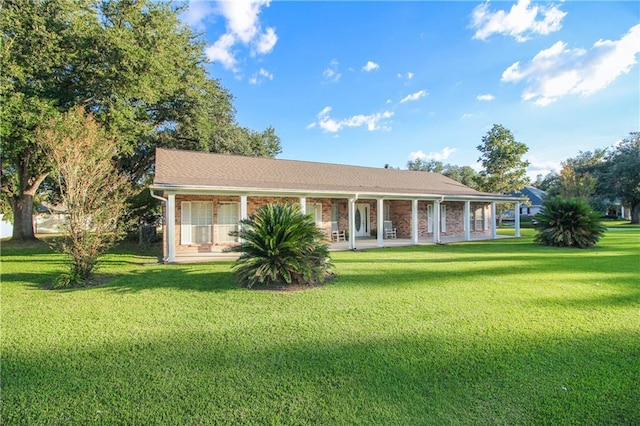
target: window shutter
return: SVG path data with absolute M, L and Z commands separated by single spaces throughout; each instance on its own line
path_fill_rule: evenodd
M 432 233 L 433 231 L 433 206 L 434 205 L 430 204 L 427 207 L 427 223 L 428 233 Z
M 192 233 L 191 206 L 191 202 L 181 202 L 181 245 L 188 245 L 192 244 Z
M 483 230 L 488 230 L 489 228 L 489 217 L 488 206 L 484 206 L 482 211 L 483 213 L 484 224 L 483 225 Z

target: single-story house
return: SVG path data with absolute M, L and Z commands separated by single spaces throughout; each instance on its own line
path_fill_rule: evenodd
M 345 249 L 357 249 L 364 240 L 383 248 L 388 238 L 403 239 L 409 244 L 424 242 L 440 242 L 443 236 L 458 236 L 462 241 L 481 237 L 496 238 L 495 204 L 509 202 L 519 204 L 523 198 L 479 192 L 440 174 L 434 173 L 255 157 L 249 157 L 157 148 L 156 153 L 155 173 L 151 194 L 163 202 L 164 232 L 164 260 L 170 262 L 194 256 L 212 258 L 222 255 L 223 249 L 239 242 L 228 233 L 238 228 L 239 221 L 248 217 L 261 205 L 276 201 L 298 203 L 302 211 L 314 215 L 317 226 L 326 233 L 327 238 L 343 245 Z M 517 220 L 514 235 L 519 236 L 520 228 Z

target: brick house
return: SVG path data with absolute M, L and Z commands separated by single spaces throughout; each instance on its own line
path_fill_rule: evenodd
M 261 205 L 276 201 L 296 202 L 303 212 L 314 215 L 317 226 L 325 232 L 329 240 L 345 237 L 344 249 L 356 249 L 365 243 L 383 248 L 391 235 L 386 230 L 393 227 L 395 240 L 411 244 L 426 242 L 440 242 L 443 237 L 457 237 L 461 240 L 496 238 L 495 203 L 512 202 L 519 208 L 521 198 L 479 192 L 437 173 L 433 173 L 254 157 L 249 157 L 157 148 L 156 153 L 155 176 L 150 188 L 153 196 L 163 201 L 164 221 L 164 259 L 169 262 L 176 262 L 178 258 L 196 255 L 213 258 L 222 254 L 224 248 L 238 243 L 228 232 L 237 229 L 240 220 L 249 216 Z M 519 237 L 519 223 L 516 223 L 515 235 Z

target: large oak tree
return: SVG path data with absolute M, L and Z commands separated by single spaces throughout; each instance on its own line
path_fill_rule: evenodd
M 280 150 L 280 141 L 272 128 L 257 133 L 236 124 L 231 95 L 206 73 L 202 42 L 178 18 L 179 10 L 169 4 L 148 0 L 40 0 L 0 2 L 0 23 L 2 27 L 0 98 L 2 105 L 0 134 L 2 169 L 2 197 L 10 204 L 13 214 L 15 239 L 34 239 L 32 220 L 34 195 L 50 170 L 50 163 L 34 141 L 34 129 L 53 116 L 81 105 L 118 141 L 117 154 L 120 166 L 128 175 L 132 185 L 143 184 L 152 167 L 155 147 L 161 146 L 249 155 L 275 156 Z

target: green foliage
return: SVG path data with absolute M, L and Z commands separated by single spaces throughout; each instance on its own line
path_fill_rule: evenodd
M 510 130 L 499 124 L 495 124 L 482 139 L 482 144 L 476 147 L 482 154 L 479 160 L 484 168 L 480 173 L 480 182 L 482 190 L 493 193 L 508 194 L 521 190 L 529 181 L 526 175 L 526 170 L 529 165 L 528 161 L 522 160 L 522 156 L 527 153 L 528 148 L 525 144 L 516 141 Z
M 312 216 L 301 213 L 296 205 L 275 203 L 262 206 L 248 219 L 241 221 L 240 230 L 233 234 L 242 240 L 241 245 L 232 248 L 231 251 L 241 253 L 233 268 L 238 282 L 242 285 L 250 288 L 257 285 L 314 285 L 324 282 L 331 273 L 331 265 L 325 235 L 317 229 Z
M 109 138 L 91 116 L 85 115 L 81 109 L 76 109 L 62 115 L 58 118 L 37 129 L 35 136 L 42 150 L 50 159 L 60 192 L 61 203 L 67 210 L 66 219 L 61 226 L 63 236 L 55 246 L 57 250 L 69 256 L 69 274 L 56 280 L 56 287 L 72 286 L 85 281 L 90 277 L 98 261 L 99 256 L 115 243 L 121 235 L 123 224 L 121 220 L 130 190 L 126 177 L 118 172 L 113 160 L 116 149 L 115 141 Z
M 536 232 L 535 242 L 548 246 L 586 248 L 594 246 L 606 231 L 606 227 L 602 223 L 598 212 L 593 212 L 589 206 L 584 200 L 577 198 L 568 199 L 560 197 L 554 197 L 545 199 L 542 211 L 534 216 Z
M 156 146 L 246 155 L 274 156 L 280 152 L 280 141 L 272 127 L 257 133 L 236 123 L 231 95 L 216 80 L 209 77 L 205 65 L 207 60 L 203 52 L 204 41 L 179 20 L 180 9 L 167 2 L 148 0 L 88 0 L 66 1 L 0 1 L 0 25 L 2 32 L 0 55 L 3 71 L 0 76 L 0 151 L 2 158 L 2 193 L 14 212 L 14 238 L 34 238 L 31 223 L 33 197 L 52 166 L 39 149 L 32 138 L 35 128 L 53 116 L 81 105 L 116 139 L 119 168 L 127 173 L 131 186 L 138 188 L 148 183 Z
M 634 224 L 640 224 L 640 132 L 633 132 L 620 143 L 614 147 L 613 151 L 607 159 L 609 167 L 606 171 L 605 179 L 603 179 L 607 193 L 619 198 L 623 202 L 631 207 L 631 222 Z
M 427 161 L 417 158 L 418 159 L 407 161 L 407 168 L 409 170 L 439 173 L 465 185 L 475 189 L 479 189 L 479 174 L 471 166 L 460 166 L 449 164 L 444 164 L 440 161 L 432 160 Z

